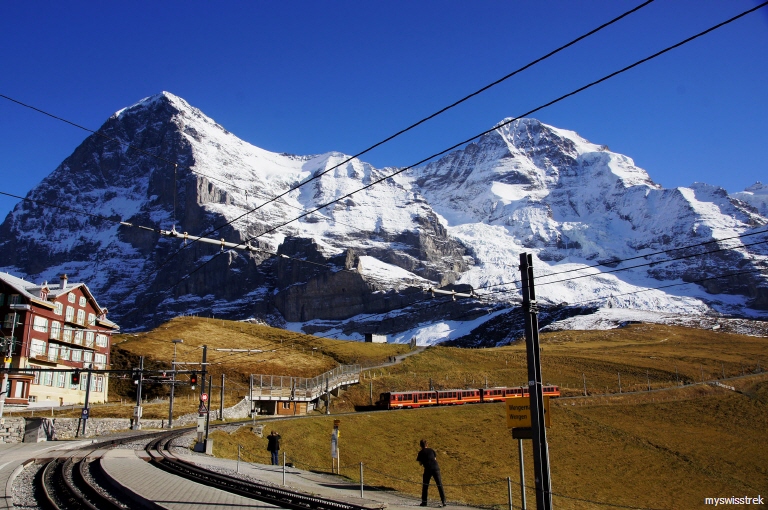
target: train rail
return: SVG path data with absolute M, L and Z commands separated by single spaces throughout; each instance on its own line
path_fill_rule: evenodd
M 140 497 L 109 476 L 102 466 L 101 458 L 110 449 L 124 443 L 146 443 L 144 450 L 151 464 L 174 475 L 199 483 L 281 508 L 305 510 L 309 509 L 328 510 L 370 510 L 379 506 L 316 496 L 272 485 L 252 481 L 215 472 L 188 461 L 177 458 L 170 450 L 172 441 L 189 432 L 188 428 L 179 431 L 147 434 L 106 441 L 53 458 L 37 459 L 37 463 L 45 463 L 37 482 L 41 484 L 41 500 L 38 505 L 47 510 L 79 509 L 92 510 L 161 509 L 160 505 Z
M 323 510 L 371 510 L 371 506 L 315 496 L 278 487 L 259 483 L 211 471 L 177 458 L 168 451 L 172 441 L 183 433 L 164 435 L 150 442 L 145 449 L 151 457 L 151 461 L 158 467 L 178 476 L 232 493 L 283 508 L 302 510 L 312 509 Z

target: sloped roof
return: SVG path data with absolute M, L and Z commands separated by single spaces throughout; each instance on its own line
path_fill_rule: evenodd
M 9 274 L 10 273 L 0 273 L 0 280 L 6 283 L 19 293 L 29 300 L 40 302 L 40 291 L 44 285 L 49 289 L 48 299 L 51 300 L 67 293 L 76 288 L 80 288 L 87 297 L 91 300 L 98 315 L 102 314 L 105 311 L 100 306 L 90 290 L 85 283 L 67 283 L 66 287 L 62 289 L 60 283 L 54 284 L 47 283 L 42 285 L 33 283 Z M 110 327 L 118 328 L 118 326 L 109 320 L 101 320 Z

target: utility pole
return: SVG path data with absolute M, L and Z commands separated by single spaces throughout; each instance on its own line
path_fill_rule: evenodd
M 173 339 L 174 351 L 172 365 L 172 377 L 169 402 L 169 407 L 168 428 L 171 429 L 173 422 L 173 407 L 175 390 L 176 374 L 177 369 L 176 366 L 176 362 L 177 346 L 179 343 L 183 343 L 183 339 Z
M 532 260 L 532 255 L 523 252 L 520 256 L 520 268 L 522 279 L 523 302 L 522 306 L 525 317 L 525 328 L 527 359 L 528 379 L 531 413 L 531 425 L 534 460 L 534 470 L 537 510 L 552 510 L 551 483 L 548 448 L 544 416 L 543 385 L 541 371 L 539 333 Z
M 140 420 L 142 412 L 142 393 L 143 373 L 144 357 L 140 355 L 140 364 L 138 374 L 136 397 L 136 406 L 134 410 L 134 430 L 141 430 Z M 89 378 L 88 389 L 90 386 L 90 380 Z M 90 372 L 89 377 L 90 379 Z
M 219 419 L 224 422 L 224 418 L 223 414 L 224 410 L 225 386 L 225 375 L 223 372 L 221 375 L 220 402 Z
M 197 443 L 205 445 L 205 441 L 207 440 L 207 418 L 210 410 L 208 405 L 206 391 L 207 345 L 202 345 L 203 351 L 201 369 L 201 378 L 199 398 L 199 409 L 197 431 Z M 203 395 L 206 395 L 206 399 L 205 401 Z
M 205 435 L 206 445 L 207 447 L 208 436 L 209 438 L 210 418 L 210 409 L 209 407 L 209 411 L 206 415 L 205 428 Z M 213 375 L 209 376 L 209 392 L 213 391 L 212 390 L 212 376 Z
M 249 387 L 249 417 L 253 417 L 254 412 L 253 399 L 253 391 L 254 387 L 253 374 L 250 374 Z
M 89 396 L 91 385 L 92 372 L 90 369 L 87 371 L 86 384 L 86 392 L 84 404 L 84 407 L 82 411 L 82 434 L 85 435 L 86 431 L 87 422 L 89 415 Z M 143 363 L 143 357 L 142 360 Z
M 9 339 L 5 338 L 3 367 L 4 369 L 1 383 L 0 384 L 0 420 L 3 420 L 3 415 L 6 397 L 7 396 L 8 376 L 11 363 L 15 340 L 15 328 L 18 316 L 16 311 L 13 312 L 11 338 Z M 15 305 L 9 305 L 12 307 Z

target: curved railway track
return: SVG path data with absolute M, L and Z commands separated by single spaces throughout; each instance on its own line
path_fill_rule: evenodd
M 302 510 L 312 509 L 325 510 L 371 510 L 371 506 L 315 496 L 272 485 L 259 483 L 215 472 L 178 458 L 170 452 L 170 448 L 173 440 L 189 432 L 189 428 L 178 431 L 148 434 L 107 441 L 54 458 L 37 461 L 46 463 L 39 478 L 42 485 L 42 500 L 38 504 L 47 510 L 92 510 L 161 509 L 160 505 L 140 497 L 121 485 L 119 480 L 112 479 L 101 466 L 101 458 L 109 449 L 124 443 L 146 441 L 145 451 L 152 465 L 177 476 L 202 484 L 282 508 Z M 129 492 L 131 504 L 123 504 Z
M 372 510 L 368 506 L 315 496 L 265 484 L 255 482 L 211 471 L 177 458 L 170 453 L 169 449 L 172 441 L 184 432 L 173 434 L 168 434 L 157 438 L 150 442 L 145 449 L 151 457 L 151 462 L 162 469 L 174 474 L 199 483 L 270 504 L 282 508 L 302 510 L 312 509 L 323 510 Z

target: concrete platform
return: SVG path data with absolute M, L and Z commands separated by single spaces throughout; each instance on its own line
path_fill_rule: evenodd
M 128 489 L 144 498 L 155 502 L 163 508 L 175 510 L 198 510 L 202 508 L 213 510 L 236 508 L 275 508 L 274 506 L 213 488 L 173 475 L 151 465 L 137 456 L 134 450 L 116 449 L 108 452 L 102 459 L 102 465 L 108 474 Z
M 370 508 L 385 508 L 389 510 L 412 510 L 420 505 L 420 498 L 389 491 L 380 491 L 368 487 L 364 487 L 363 498 L 360 497 L 360 486 L 339 476 L 310 472 L 291 467 L 286 467 L 285 488 L 332 499 L 364 505 Z M 282 487 L 283 477 L 283 467 L 259 464 L 240 462 L 239 470 L 241 474 L 260 481 Z M 197 455 L 179 457 L 202 467 L 211 466 L 237 471 L 237 461 Z M 447 508 L 468 510 L 472 508 L 464 505 L 453 505 L 449 503 Z M 438 499 L 430 499 L 429 507 L 436 507 L 440 506 Z M 437 498 L 436 489 L 432 483 L 430 496 Z

